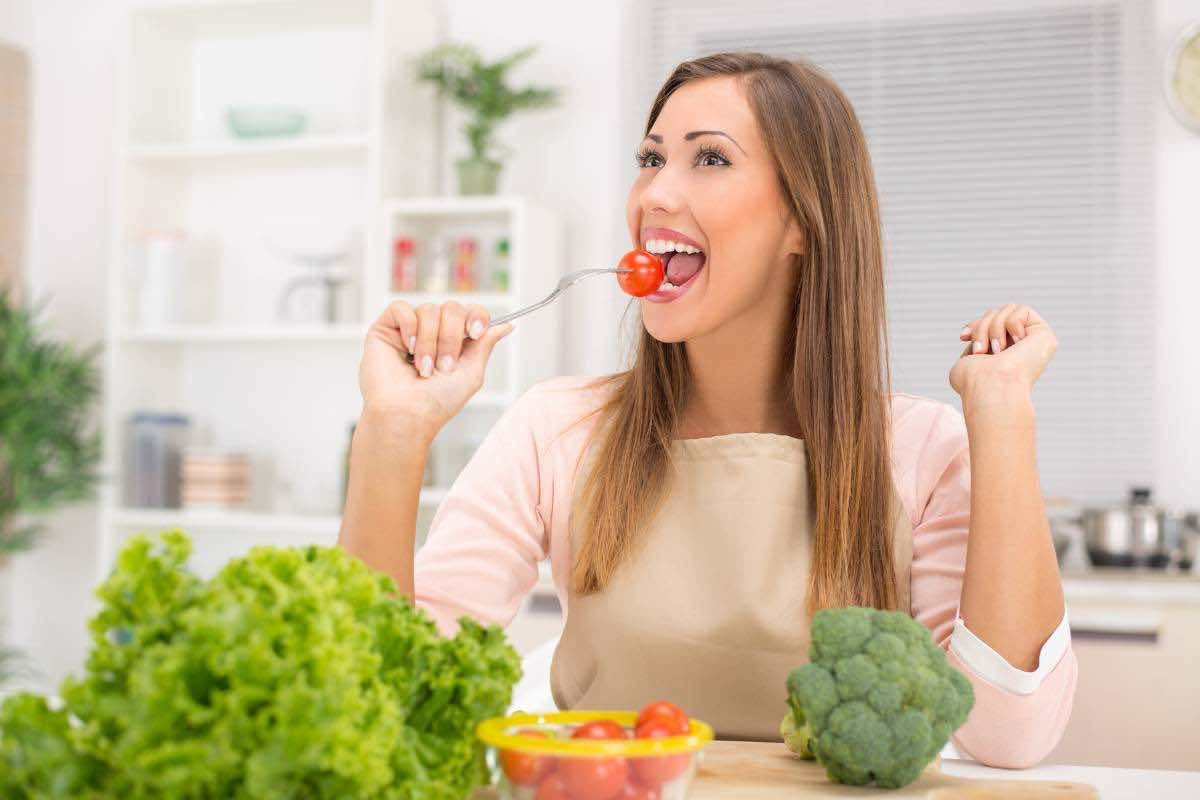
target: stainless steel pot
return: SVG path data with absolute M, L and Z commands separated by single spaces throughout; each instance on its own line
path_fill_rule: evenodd
M 1166 513 L 1150 504 L 1150 489 L 1136 488 L 1131 493 L 1129 505 L 1107 508 L 1086 508 L 1082 510 L 1080 521 L 1089 558 L 1094 566 L 1146 567 L 1159 568 L 1165 567 L 1171 562 L 1171 551 L 1166 535 Z

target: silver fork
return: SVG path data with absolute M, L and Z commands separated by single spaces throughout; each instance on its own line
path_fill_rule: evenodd
M 633 272 L 629 269 L 610 268 L 606 269 L 589 269 L 572 272 L 565 275 L 559 280 L 555 288 L 547 297 L 536 303 L 490 320 L 488 327 L 493 327 L 497 325 L 509 322 L 544 307 L 559 297 L 566 289 L 585 278 L 595 275 L 604 274 L 621 274 Z M 414 360 L 414 354 L 408 353 L 405 358 L 411 364 Z

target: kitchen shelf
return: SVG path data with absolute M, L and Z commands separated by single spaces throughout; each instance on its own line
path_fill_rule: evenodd
M 340 528 L 341 517 L 337 515 L 313 515 L 279 514 L 246 511 L 182 509 L 150 509 L 120 508 L 113 513 L 113 523 L 121 527 L 132 527 L 157 530 L 179 527 L 186 531 L 212 529 L 237 529 L 249 532 L 286 532 L 301 535 L 318 535 L 336 531 Z
M 414 307 L 425 303 L 440 304 L 451 301 L 463 304 L 476 304 L 488 307 L 504 307 L 515 306 L 517 299 L 513 293 L 477 292 L 412 292 L 410 293 L 394 293 L 389 296 L 389 301 L 402 300 Z
M 116 58 L 119 85 L 105 332 L 104 468 L 96 575 L 106 578 L 123 540 L 136 530 L 174 528 L 195 531 L 193 560 L 210 570 L 257 544 L 330 543 L 340 528 L 337 504 L 350 428 L 361 412 L 357 367 L 367 329 L 390 301 L 479 303 L 497 314 L 542 299 L 561 273 L 561 215 L 522 196 L 437 197 L 443 146 L 436 94 L 413 74 L 411 58 L 444 39 L 444 15 L 437 0 L 207 0 L 202 4 L 134 1 Z M 335 513 L 319 515 L 189 509 L 127 508 L 130 416 L 138 411 L 184 412 L 191 423 L 184 443 L 252 453 L 252 497 L 275 496 L 260 480 L 301 487 L 329 496 L 318 507 Z M 492 356 L 483 390 L 442 430 L 434 444 L 433 486 L 421 489 L 418 542 L 465 460 L 522 390 L 559 372 L 560 305 L 523 319 Z M 396 236 L 414 235 L 422 259 L 437 236 L 475 236 L 480 242 L 480 274 L 499 237 L 509 238 L 508 279 L 505 292 L 393 293 L 390 278 Z M 280 293 L 300 266 L 295 255 L 318 249 L 347 235 L 343 324 L 275 322 Z M 154 230 L 184 232 L 184 307 L 177 326 L 139 327 L 147 233 Z M 306 109 L 310 131 L 291 137 L 236 139 L 227 132 L 226 110 L 235 105 L 285 105 Z
M 185 161 L 197 159 L 214 159 L 251 156 L 260 157 L 349 153 L 356 155 L 364 155 L 370 142 L 370 134 L 315 135 L 239 140 L 222 140 L 176 143 L 130 145 L 124 152 L 125 158 L 134 161 Z
M 338 532 L 341 525 L 341 515 L 314 515 L 207 509 L 154 509 L 120 508 L 113 512 L 112 522 L 118 527 L 157 530 L 179 527 L 187 531 L 198 530 L 240 530 L 250 533 L 258 532 L 293 533 L 300 535 L 318 535 Z M 437 507 L 446 496 L 448 489 L 439 487 L 422 487 L 419 505 L 427 507 Z
M 217 326 L 181 326 L 176 328 L 140 329 L 125 329 L 119 335 L 120 341 L 131 344 L 141 344 L 272 343 L 301 343 L 308 344 L 319 341 L 328 341 L 361 343 L 365 336 L 368 326 L 355 324 L 323 325 Z

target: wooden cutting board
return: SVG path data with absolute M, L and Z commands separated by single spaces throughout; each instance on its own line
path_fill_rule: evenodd
M 830 782 L 823 768 L 814 762 L 797 759 L 782 743 L 715 741 L 706 748 L 687 800 L 719 800 L 797 797 L 873 797 L 883 800 L 918 798 L 925 800 L 1095 800 L 1100 796 L 1092 785 L 1057 781 L 1001 780 L 968 779 L 942 774 L 935 761 L 917 781 L 900 790 L 886 790 L 875 787 L 851 787 Z

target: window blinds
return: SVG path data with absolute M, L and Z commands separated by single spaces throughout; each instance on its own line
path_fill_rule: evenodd
M 654 0 L 641 13 L 638 32 L 648 44 L 633 106 L 643 115 L 662 81 L 680 60 L 722 50 L 757 50 L 784 57 L 805 56 L 829 71 L 853 102 L 868 136 L 880 192 L 887 259 L 888 309 L 894 388 L 960 405 L 946 377 L 961 348 L 956 337 L 964 323 L 996 304 L 1029 303 L 1045 317 L 1058 334 L 1060 350 L 1035 389 L 1042 484 L 1045 492 L 1087 502 L 1112 502 L 1152 475 L 1154 297 L 1152 226 L 1149 6 L 1133 0 L 1015 3 L 828 3 L 811 0 L 730 3 L 701 0 Z

